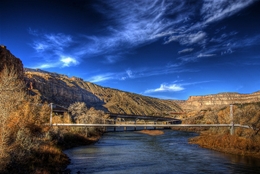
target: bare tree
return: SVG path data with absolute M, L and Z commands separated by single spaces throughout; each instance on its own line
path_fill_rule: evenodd
M 240 113 L 239 114 L 240 120 L 240 124 L 247 125 L 254 130 L 254 135 L 258 135 L 258 134 L 260 131 L 260 107 L 256 104 L 248 104 L 250 105 L 243 106 Z
M 4 163 L 6 158 L 8 158 L 7 148 L 8 144 L 8 135 L 9 131 L 7 129 L 7 122 L 11 112 L 15 110 L 22 101 L 24 100 L 25 96 L 25 91 L 24 93 L 25 86 L 24 82 L 20 79 L 20 75 L 15 70 L 14 66 L 10 67 L 10 68 L 5 66 L 4 67 L 0 73 L 0 111 L 1 109 L 0 116 L 0 157 L 2 162 L 0 162 L 0 163 Z M 0 164 L 0 166 L 4 166 L 4 164 Z
M 87 108 L 85 103 L 83 102 L 77 102 L 75 103 L 70 105 L 68 109 L 72 116 L 74 120 L 78 123 L 102 123 L 104 115 L 104 113 L 103 111 L 95 110 L 93 107 L 89 109 Z
M 72 115 L 72 119 L 75 121 L 79 120 L 79 117 L 86 114 L 88 109 L 87 108 L 86 104 L 83 102 L 77 102 L 75 103 L 70 105 L 68 109 L 68 110 L 71 114 Z

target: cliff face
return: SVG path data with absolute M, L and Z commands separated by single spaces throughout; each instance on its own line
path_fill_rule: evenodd
M 23 79 L 23 65 L 20 59 L 17 58 L 13 55 L 11 53 L 5 46 L 1 45 L 0 48 L 0 75 L 4 68 L 10 69 L 12 68 L 16 74 L 17 74 L 19 79 Z
M 223 93 L 211 95 L 199 96 L 190 96 L 188 100 L 178 104 L 185 110 L 197 110 L 206 109 L 210 107 L 212 108 L 221 106 L 228 105 L 236 103 L 248 103 L 259 102 L 260 100 L 260 91 L 250 94 L 229 93 Z
M 115 113 L 137 114 L 146 115 L 160 115 L 162 111 L 182 112 L 182 110 L 174 101 L 166 100 L 162 100 L 121 91 L 114 89 L 102 87 L 89 82 L 86 82 L 79 78 L 74 77 L 70 78 L 68 76 L 52 73 L 46 72 L 39 70 L 25 69 L 25 78 L 31 95 L 35 95 L 46 101 L 51 102 L 65 106 L 69 106 L 71 104 L 75 102 L 85 102 L 88 107 L 94 107 L 98 109 Z

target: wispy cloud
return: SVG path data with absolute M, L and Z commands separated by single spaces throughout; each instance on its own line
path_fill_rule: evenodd
M 166 92 L 176 92 L 185 90 L 186 88 L 183 87 L 188 86 L 195 85 L 205 83 L 213 82 L 213 80 L 209 80 L 211 81 L 203 81 L 193 82 L 179 83 L 182 81 L 176 81 L 170 84 L 165 83 L 161 84 L 159 88 L 151 89 L 146 90 L 144 93 L 147 94 L 151 93 Z
M 193 48 L 187 48 L 185 49 L 184 49 L 180 51 L 178 51 L 178 54 L 189 53 L 193 51 L 195 49 Z
M 126 72 L 129 78 L 133 78 L 134 77 L 132 72 L 129 68 L 127 71 L 126 69 Z
M 255 0 L 236 0 L 232 1 L 226 0 L 204 0 L 203 7 L 202 5 L 201 12 L 202 17 L 203 15 L 204 23 L 206 24 L 208 23 L 217 21 L 230 16 L 236 13 L 240 10 L 255 2 Z
M 148 94 L 147 93 L 164 92 L 175 92 L 184 90 L 184 89 L 181 85 L 175 84 L 171 84 L 169 85 L 165 84 L 161 84 L 159 88 L 153 89 L 149 89 L 144 92 L 144 93 Z
M 206 33 L 202 31 L 199 31 L 195 33 L 187 33 L 181 34 L 181 33 L 177 35 L 170 36 L 166 42 L 164 43 L 167 44 L 171 42 L 176 41 L 180 43 L 181 45 L 185 45 L 200 44 L 200 45 L 205 43 L 207 41 L 205 40 L 207 35 Z
M 101 74 L 93 76 L 86 80 L 93 83 L 106 81 L 109 80 L 116 78 L 115 77 L 113 73 L 104 73 L 106 74 Z
M 216 54 L 204 54 L 200 53 L 197 57 L 200 57 L 198 58 L 203 57 L 209 57 L 216 56 Z
M 234 50 L 231 48 L 223 48 L 223 42 L 227 42 L 228 38 L 233 36 L 230 34 L 225 35 L 222 29 L 217 32 L 223 36 L 211 38 L 206 29 L 209 23 L 215 22 L 226 18 L 234 14 L 253 3 L 255 0 L 236 0 L 232 1 L 226 0 L 213 0 L 195 1 L 191 7 L 190 1 L 177 0 L 171 1 L 166 1 L 156 0 L 152 2 L 148 0 L 136 1 L 128 1 L 109 0 L 105 1 L 100 1 L 102 5 L 97 1 L 94 7 L 98 11 L 107 19 L 102 22 L 105 27 L 99 35 L 92 35 L 84 34 L 71 36 L 63 33 L 39 33 L 36 29 L 29 28 L 28 32 L 35 37 L 34 41 L 32 45 L 39 57 L 43 57 L 43 61 L 39 63 L 41 67 L 50 67 L 42 65 L 51 64 L 54 66 L 60 66 L 62 63 L 62 67 L 79 65 L 82 59 L 99 56 L 106 60 L 100 62 L 112 64 L 123 59 L 125 51 L 134 48 L 162 39 L 164 44 L 168 44 L 172 42 L 177 42 L 185 46 L 192 47 L 177 52 L 182 56 L 182 54 L 192 52 L 194 47 L 199 46 L 204 49 L 210 44 L 215 44 L 220 45 L 214 47 L 215 51 L 221 50 L 224 54 L 229 53 Z M 62 58 L 64 55 L 74 60 L 69 63 L 64 62 Z M 217 54 L 211 48 L 210 52 L 201 56 Z M 184 54 L 183 60 L 188 61 L 188 57 Z
M 31 29 L 30 28 L 29 32 L 36 37 L 32 45 L 31 45 L 37 53 L 37 57 L 41 57 L 43 60 L 42 62 L 38 61 L 34 66 L 33 68 L 41 68 L 43 69 L 57 67 L 68 67 L 77 65 L 81 62 L 80 61 L 77 55 L 73 54 L 72 54 L 67 50 L 72 50 L 67 48 L 73 46 L 74 42 L 72 36 L 63 34 L 62 33 L 52 34 L 43 34 L 39 33 L 35 34 L 37 32 Z

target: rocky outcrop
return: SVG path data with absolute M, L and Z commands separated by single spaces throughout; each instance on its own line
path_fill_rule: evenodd
M 6 68 L 10 70 L 11 69 L 13 69 L 15 74 L 17 74 L 19 79 L 23 79 L 23 65 L 21 60 L 17 58 L 13 55 L 11 53 L 6 47 L 7 46 L 0 45 L 0 76 L 3 69 Z
M 229 93 L 221 93 L 212 95 L 198 96 L 190 96 L 188 100 L 184 102 L 180 103 L 178 103 L 184 110 L 189 111 L 194 110 L 198 110 L 210 108 L 219 107 L 226 105 L 234 104 L 259 102 L 260 100 L 260 91 L 250 94 Z
M 46 101 L 51 102 L 65 106 L 69 106 L 71 104 L 75 102 L 85 102 L 88 107 L 96 107 L 94 108 L 115 113 L 137 114 L 144 115 L 161 115 L 162 112 L 170 111 L 175 112 L 182 112 L 182 109 L 174 101 L 170 100 L 162 100 L 131 93 L 109 88 L 104 87 L 88 82 L 86 82 L 79 78 L 75 77 L 68 78 L 68 76 L 59 74 L 46 72 L 41 70 L 25 69 L 25 78 L 31 95 L 35 95 Z

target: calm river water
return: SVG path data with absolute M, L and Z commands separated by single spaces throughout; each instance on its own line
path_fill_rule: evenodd
M 152 136 L 135 132 L 113 132 L 105 133 L 101 139 L 95 144 L 88 146 L 74 148 L 64 152 L 71 158 L 71 163 L 68 167 L 71 171 L 71 173 L 94 173 L 103 174 L 118 173 L 122 174 L 127 173 L 131 174 L 140 173 L 148 174 L 157 173 L 228 173 L 232 173 L 236 174 L 243 173 L 260 173 L 260 159 L 242 157 L 234 155 L 230 155 L 202 148 L 201 149 L 198 145 L 188 144 L 188 138 L 196 136 L 196 133 L 168 130 L 164 130 L 165 134 L 157 136 Z

